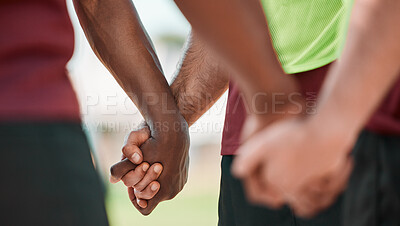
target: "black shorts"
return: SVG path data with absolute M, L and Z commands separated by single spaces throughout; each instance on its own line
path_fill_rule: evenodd
M 281 226 L 292 225 L 300 226 L 304 225 L 327 226 L 400 226 L 400 137 L 380 135 L 367 131 L 363 131 L 360 135 L 356 144 L 353 150 L 355 165 L 346 190 L 343 196 L 339 198 L 335 204 L 312 220 L 305 220 L 294 217 L 292 213 L 288 207 L 278 210 L 273 210 L 263 207 L 254 206 L 246 201 L 240 181 L 232 177 L 230 169 L 233 160 L 233 156 L 224 156 L 222 162 L 222 168 L 221 187 L 219 205 L 219 225 L 224 226 L 270 226 Z
M 274 210 L 259 206 L 253 205 L 246 200 L 243 188 L 240 181 L 232 176 L 230 171 L 232 162 L 234 158 L 233 156 L 223 156 L 221 166 L 222 173 L 221 178 L 219 205 L 219 226 L 340 226 L 342 217 L 342 197 L 340 197 L 334 205 L 314 218 L 307 220 L 295 217 L 291 209 L 286 206 L 279 210 Z
M 354 148 L 353 152 L 355 164 L 347 189 L 344 196 L 344 226 L 400 226 L 400 136 L 389 136 L 379 135 L 363 130 Z
M 103 186 L 93 166 L 88 143 L 79 123 L 42 123 L 32 124 L 22 123 L 20 124 L 0 124 L 0 181 L 0 225 L 24 226 L 28 225 L 93 226 L 101 226 L 108 225 L 104 202 Z

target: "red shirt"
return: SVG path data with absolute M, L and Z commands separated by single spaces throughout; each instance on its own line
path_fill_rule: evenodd
M 73 53 L 74 47 L 74 31 L 68 15 L 65 0 L 10 0 L 0 2 L 0 121 L 80 121 L 79 106 L 73 89 L 66 72 L 66 65 Z
M 231 82 L 229 92 L 228 99 L 225 122 L 222 141 L 222 155 L 234 155 L 240 144 L 240 132 L 246 119 L 246 112 L 240 92 L 237 86 Z M 380 134 L 395 135 L 400 135 L 400 75 L 398 80 L 382 102 L 380 107 L 373 115 L 366 126 L 366 129 Z M 300 85 L 302 95 L 306 98 L 307 102 L 310 101 L 316 100 L 319 91 L 325 78 L 325 77 L 330 65 L 325 66 L 311 71 L 299 73 L 294 76 Z

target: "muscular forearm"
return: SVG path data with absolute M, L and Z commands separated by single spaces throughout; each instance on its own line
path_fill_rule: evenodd
M 391 87 L 397 77 L 400 67 L 400 1 L 392 0 L 357 0 L 354 7 L 345 49 L 340 59 L 329 74 L 328 78 L 323 87 L 319 107 L 319 114 L 315 117 L 318 125 L 325 124 L 332 121 L 332 126 L 346 131 L 348 137 L 354 136 L 359 132 L 385 95 Z
M 241 88 L 248 104 L 252 104 L 253 98 L 257 93 L 266 93 L 270 98 L 272 93 L 277 92 L 281 93 L 290 92 L 297 89 L 294 82 L 289 76 L 284 76 L 284 73 L 276 56 L 270 38 L 265 16 L 261 7 L 259 0 L 198 0 L 194 1 L 176 0 L 175 1 L 194 28 L 208 44 L 210 44 L 228 65 L 237 72 L 233 76 Z M 267 98 L 261 101 L 261 105 L 265 105 L 265 101 L 270 100 Z
M 153 126 L 154 120 L 162 120 L 169 116 L 176 115 L 170 112 L 176 112 L 177 108 L 174 99 L 167 83 L 164 77 L 158 60 L 151 43 L 143 27 L 133 4 L 130 0 L 74 0 L 75 8 L 81 24 L 89 42 L 95 53 L 112 74 L 119 84 L 133 101 L 139 109 L 149 126 Z
M 171 89 L 181 113 L 189 125 L 190 126 L 200 118 L 220 97 L 228 88 L 229 74 L 230 74 L 226 68 L 222 66 L 218 59 L 211 54 L 204 42 L 201 41 L 196 33 L 192 33 L 189 38 L 187 43 L 186 50 L 176 77 L 171 85 Z

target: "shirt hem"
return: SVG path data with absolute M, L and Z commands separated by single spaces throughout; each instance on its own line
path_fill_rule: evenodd
M 313 70 L 322 67 L 331 63 L 337 59 L 339 57 L 335 56 L 327 57 L 315 62 L 301 65 L 293 66 L 287 66 L 283 67 L 284 71 L 288 74 L 294 74 Z

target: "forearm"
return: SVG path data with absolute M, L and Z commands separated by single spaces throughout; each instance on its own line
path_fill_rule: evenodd
M 175 0 L 175 1 L 194 28 L 201 36 L 222 58 L 237 73 L 233 74 L 233 78 L 237 81 L 243 92 L 247 103 L 252 105 L 253 97 L 259 93 L 264 93 L 271 98 L 271 94 L 277 92 L 281 93 L 290 92 L 296 89 L 295 81 L 290 77 L 285 75 L 275 54 L 270 37 L 269 32 L 264 13 L 260 4 L 259 0 L 204 0 L 198 1 Z M 267 97 L 263 102 L 270 101 Z
M 196 122 L 221 96 L 228 89 L 230 74 L 226 68 L 222 66 L 218 59 L 210 52 L 204 42 L 200 39 L 196 33 L 192 33 L 188 40 L 183 59 L 181 61 L 180 67 L 174 80 L 171 85 L 171 89 L 179 109 L 182 115 L 186 120 L 189 126 Z
M 332 122 L 333 128 L 338 127 L 339 130 L 346 131 L 347 136 L 354 137 L 364 126 L 366 122 L 391 87 L 398 75 L 400 67 L 400 1 L 384 0 L 357 0 L 354 7 L 345 49 L 341 57 L 329 74 L 327 80 L 324 84 L 320 98 L 319 109 L 316 118 L 317 124 Z
M 152 126 L 155 120 L 162 120 L 169 116 L 175 115 L 170 112 L 177 112 L 177 108 L 167 82 L 164 77 L 157 57 L 150 41 L 143 27 L 133 4 L 130 0 L 74 0 L 75 8 L 79 19 L 88 40 L 95 53 L 139 109 L 148 124 Z

